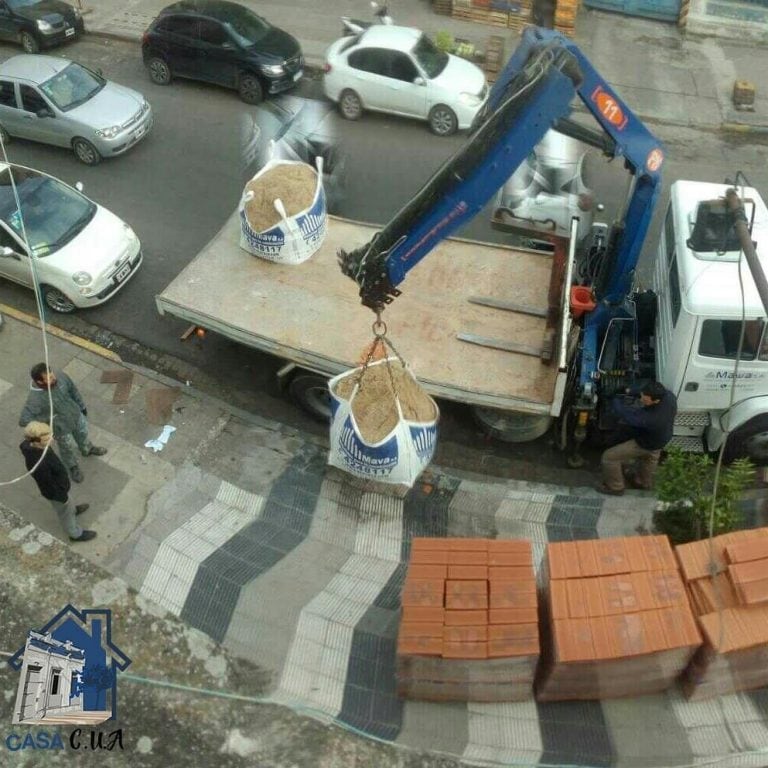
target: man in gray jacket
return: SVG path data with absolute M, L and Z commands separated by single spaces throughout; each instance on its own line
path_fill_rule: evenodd
M 52 371 L 42 362 L 31 368 L 30 374 L 32 381 L 29 394 L 19 421 L 20 426 L 24 427 L 32 421 L 50 423 L 49 392 L 52 399 L 54 416 L 53 425 L 53 433 L 59 444 L 61 458 L 74 482 L 82 482 L 83 478 L 78 459 L 78 452 L 84 456 L 94 455 L 98 456 L 106 454 L 107 448 L 94 446 L 88 437 L 87 408 L 74 382 L 65 373 Z

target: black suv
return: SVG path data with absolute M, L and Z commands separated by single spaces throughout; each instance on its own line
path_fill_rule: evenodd
M 80 12 L 70 5 L 60 0 L 0 0 L 0 39 L 20 42 L 25 52 L 34 54 L 43 48 L 48 48 L 66 41 L 72 40 L 84 33 L 84 25 Z
M 267 95 L 289 90 L 302 77 L 303 57 L 299 43 L 293 36 L 273 26 L 248 8 L 225 0 L 183 0 L 165 8 L 153 22 L 143 37 L 142 46 L 143 59 L 153 83 L 167 85 L 173 76 L 185 77 L 217 84 L 236 89 L 245 103 L 257 104 Z

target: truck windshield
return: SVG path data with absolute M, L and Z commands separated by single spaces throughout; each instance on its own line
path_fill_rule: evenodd
M 729 359 L 734 360 L 737 354 L 741 332 L 741 320 L 720 320 L 710 319 L 703 321 L 699 347 L 699 354 L 703 356 Z M 748 320 L 745 324 L 744 338 L 742 346 L 741 360 L 754 360 L 759 354 L 759 359 L 764 360 L 768 359 L 768 348 L 765 341 L 761 344 L 765 324 L 759 320 Z
M 412 52 L 414 56 L 428 77 L 428 78 L 433 79 L 441 74 L 448 64 L 449 59 L 447 54 L 436 47 L 427 36 L 422 34 Z
M 5 168 L 0 175 L 0 217 L 23 242 L 25 232 L 33 255 L 41 257 L 54 253 L 84 229 L 96 213 L 97 206 L 72 188 L 55 179 L 25 168 L 13 168 L 14 178 L 21 206 L 21 214 L 17 208 L 11 184 L 9 169 Z

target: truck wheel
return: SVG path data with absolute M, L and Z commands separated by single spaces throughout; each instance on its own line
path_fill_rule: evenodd
M 327 384 L 328 379 L 315 374 L 305 373 L 300 373 L 293 378 L 288 387 L 288 391 L 292 399 L 306 412 L 316 420 L 325 423 L 331 422 L 331 414 L 330 397 Z
M 758 466 L 768 466 L 768 414 L 755 417 L 732 433 L 729 437 L 724 451 L 723 458 L 725 462 L 730 462 L 738 458 L 748 458 Z
M 529 442 L 538 438 L 545 434 L 550 427 L 553 420 L 551 416 L 514 413 L 492 408 L 473 406 L 472 413 L 476 421 L 487 434 L 504 442 L 517 443 Z

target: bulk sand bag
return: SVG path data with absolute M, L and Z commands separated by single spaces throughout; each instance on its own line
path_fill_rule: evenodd
M 240 247 L 252 254 L 277 263 L 298 264 L 305 261 L 321 247 L 327 232 L 327 219 L 326 200 L 322 182 L 322 158 L 318 158 L 316 170 L 306 163 L 277 160 L 270 160 L 245 186 L 239 206 L 241 225 Z
M 398 357 L 386 357 L 337 376 L 329 381 L 332 417 L 330 436 L 329 464 L 362 479 L 411 487 L 433 458 L 436 445 L 439 412 L 436 403 L 419 385 L 410 371 Z

